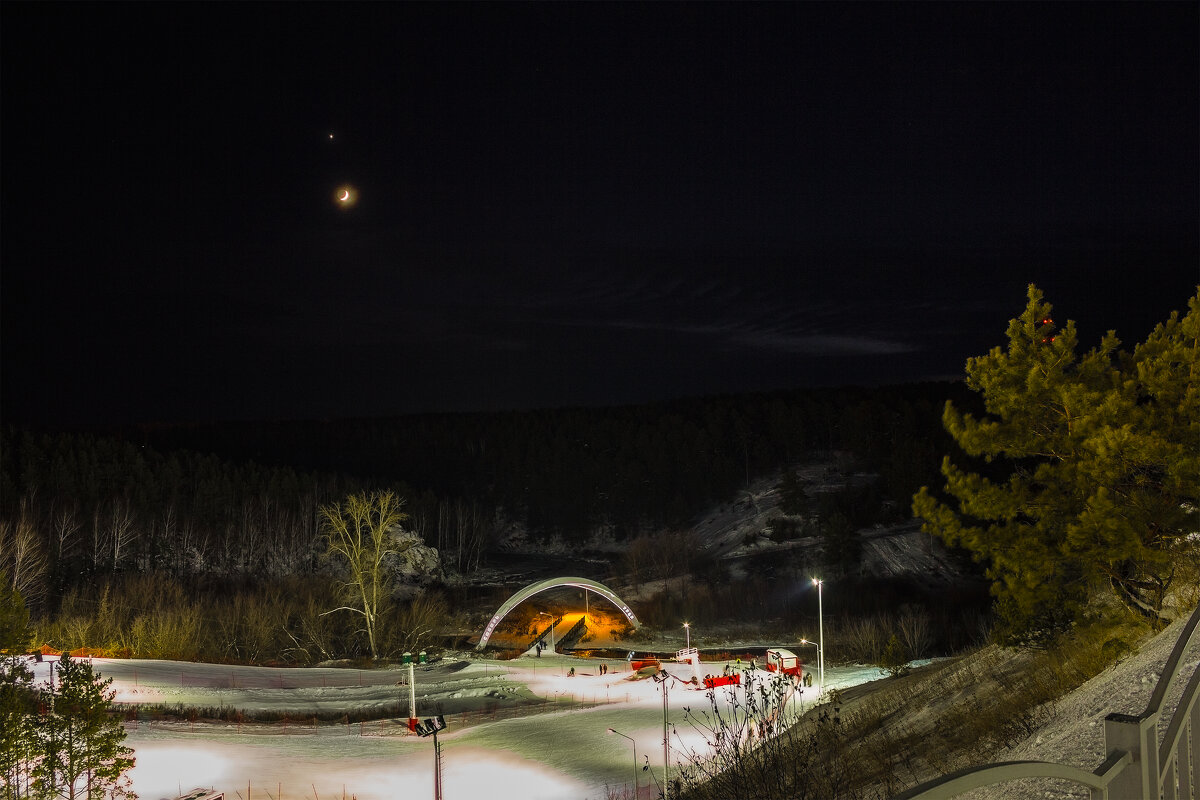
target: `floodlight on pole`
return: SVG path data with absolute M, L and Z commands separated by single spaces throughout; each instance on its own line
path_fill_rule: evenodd
M 824 686 L 824 658 L 823 635 L 823 603 L 822 596 L 823 580 L 813 577 L 812 584 L 818 588 L 819 630 L 818 661 L 819 679 L 819 692 L 823 694 Z
M 685 630 L 686 644 L 686 648 L 690 650 L 690 622 L 684 622 L 683 626 Z
M 439 715 L 417 723 L 416 732 L 422 737 L 432 736 L 434 745 L 434 800 L 442 800 L 441 748 L 437 738 L 438 731 L 445 729 L 446 724 L 443 716 Z
M 630 741 L 633 747 L 633 775 L 634 779 L 633 786 L 633 797 L 637 799 L 638 791 L 638 781 L 637 760 L 636 741 L 632 738 L 610 727 L 606 730 L 610 734 L 614 734 L 622 737 Z

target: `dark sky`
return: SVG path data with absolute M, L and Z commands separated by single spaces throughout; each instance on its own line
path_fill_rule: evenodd
M 887 383 L 961 375 L 964 360 L 1002 342 L 1006 321 L 1022 311 L 1026 283 L 1042 286 L 1060 319 L 1076 319 L 1088 347 L 1109 327 L 1131 345 L 1188 299 L 1200 278 L 1198 4 L 402 4 L 8 4 L 2 12 L 2 390 L 5 421 L 53 424 L 361 416 L 425 411 L 599 405 L 768 388 Z M 334 202 L 341 185 L 358 191 L 353 209 Z

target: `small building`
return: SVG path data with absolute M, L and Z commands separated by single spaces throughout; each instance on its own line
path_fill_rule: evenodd
M 800 679 L 803 675 L 802 665 L 798 656 L 789 650 L 781 648 L 771 648 L 766 651 L 766 667 L 768 671 L 791 675 Z

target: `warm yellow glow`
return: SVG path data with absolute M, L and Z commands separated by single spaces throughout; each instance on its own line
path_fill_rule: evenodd
M 336 189 L 333 196 L 335 201 L 338 206 L 344 209 L 352 208 L 358 201 L 359 193 L 355 187 L 348 185 L 342 185 Z

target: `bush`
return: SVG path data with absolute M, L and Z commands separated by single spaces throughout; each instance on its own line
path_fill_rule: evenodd
M 881 653 L 877 663 L 879 667 L 889 672 L 893 678 L 908 673 L 908 661 L 907 654 L 897 635 L 893 633 L 888 640 Z
M 111 654 L 127 652 L 136 657 L 235 663 L 314 663 L 341 657 L 357 657 L 368 651 L 356 628 L 357 618 L 347 613 L 327 613 L 339 605 L 335 586 L 324 578 L 239 585 L 223 583 L 187 583 L 162 574 L 143 574 L 113 580 L 92 594 L 73 589 L 63 596 L 60 615 L 41 624 L 44 641 L 59 650 L 98 649 Z M 394 606 L 383 629 L 388 655 L 431 649 L 450 616 L 446 602 L 439 594 L 425 594 Z

